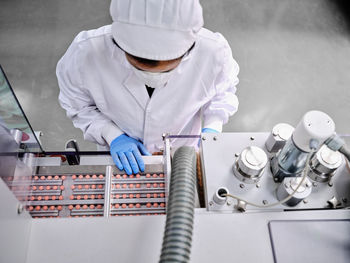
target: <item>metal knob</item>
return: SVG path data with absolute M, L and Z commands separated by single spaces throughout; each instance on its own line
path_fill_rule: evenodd
M 266 148 L 270 153 L 274 153 L 279 151 L 279 150 L 283 148 L 286 142 L 291 136 L 294 130 L 294 129 L 291 125 L 284 123 L 279 123 L 273 127 L 272 131 L 267 140 L 265 144 Z
M 342 157 L 340 153 L 336 151 L 334 151 L 330 149 L 325 145 L 323 145 L 319 150 L 312 158 L 310 162 L 310 171 L 308 175 L 312 180 L 319 182 L 328 182 L 342 163 Z
M 263 171 L 266 166 L 268 159 L 266 154 L 261 148 L 254 146 L 249 146 L 242 151 L 237 160 L 234 166 L 234 173 L 237 178 L 241 181 L 250 184 L 256 183 L 262 175 Z
M 279 186 L 277 190 L 277 199 L 280 201 L 284 199 L 289 195 L 293 193 L 296 190 L 302 179 L 302 177 L 285 177 L 283 181 Z M 288 206 L 295 206 L 311 194 L 312 190 L 312 184 L 308 178 L 305 178 L 304 182 L 301 185 L 295 193 L 294 193 L 292 198 L 290 199 L 285 203 L 284 204 Z

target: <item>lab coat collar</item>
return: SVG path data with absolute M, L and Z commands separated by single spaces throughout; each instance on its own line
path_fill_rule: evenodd
M 130 93 L 135 99 L 141 107 L 145 110 L 149 99 L 149 95 L 148 94 L 145 86 L 135 75 L 131 70 L 128 76 L 124 81 L 123 84 L 124 86 Z

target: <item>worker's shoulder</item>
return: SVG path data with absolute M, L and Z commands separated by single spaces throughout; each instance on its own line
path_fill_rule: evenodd
M 220 49 L 224 47 L 229 47 L 229 45 L 227 41 L 223 35 L 221 33 L 217 32 L 213 32 L 205 28 L 202 28 L 198 33 L 198 37 L 197 41 L 203 48 L 212 49 Z
M 106 37 L 110 37 L 111 35 L 111 25 L 106 25 L 99 28 L 90 30 L 82 31 L 76 36 L 73 42 L 79 45 L 80 46 L 87 46 L 91 44 L 91 43 L 96 44 L 99 42 L 103 42 Z

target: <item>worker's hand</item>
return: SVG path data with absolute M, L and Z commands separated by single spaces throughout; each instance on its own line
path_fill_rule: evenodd
M 220 132 L 214 129 L 208 128 L 203 128 L 202 131 L 202 133 L 218 133 Z
M 151 155 L 140 141 L 134 139 L 125 134 L 123 134 L 115 138 L 111 143 L 110 148 L 110 152 L 112 157 L 115 164 L 119 170 L 124 170 L 129 175 L 133 173 L 138 173 L 139 171 L 144 172 L 145 166 L 141 155 Z

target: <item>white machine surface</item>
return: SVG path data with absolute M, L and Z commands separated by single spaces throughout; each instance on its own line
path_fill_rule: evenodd
M 0 124 L 0 263 L 30 263 L 141 262 L 170 262 L 169 258 L 186 258 L 178 262 L 236 262 L 289 263 L 293 262 L 346 263 L 350 262 L 350 168 L 349 163 L 350 153 L 341 137 L 335 134 L 335 126 L 329 116 L 321 112 L 312 111 L 305 115 L 295 130 L 291 125 L 279 124 L 272 129 L 272 133 L 232 133 L 173 136 L 164 134 L 164 155 L 144 157 L 145 173 L 128 175 L 116 168 L 108 152 L 80 152 L 73 140 L 68 143 L 70 151 L 54 153 L 44 152 L 3 74 L 1 90 L 8 96 L 12 111 Z M 190 147 L 171 148 L 171 141 L 174 137 L 178 140 L 201 139 L 199 155 Z M 28 142 L 28 134 L 32 135 L 33 141 Z

